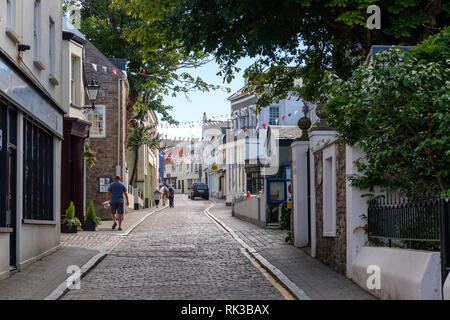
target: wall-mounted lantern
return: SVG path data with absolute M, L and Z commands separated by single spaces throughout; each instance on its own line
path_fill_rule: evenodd
M 88 107 L 84 107 L 84 111 L 87 112 L 90 110 L 94 110 L 95 108 L 95 102 L 98 96 L 100 86 L 97 81 L 92 78 L 90 83 L 86 86 L 86 91 L 88 98 L 92 104 L 92 105 Z

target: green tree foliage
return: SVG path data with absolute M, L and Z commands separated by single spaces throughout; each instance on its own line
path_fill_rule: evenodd
M 206 54 L 200 51 L 194 52 L 186 51 L 180 41 L 173 37 L 162 29 L 159 22 L 177 1 L 158 0 L 142 2 L 139 10 L 132 10 L 128 5 L 130 1 L 88 0 L 64 0 L 65 11 L 69 11 L 69 5 L 79 5 L 81 9 L 81 26 L 80 31 L 104 54 L 108 57 L 117 58 L 124 58 L 128 60 L 128 79 L 130 86 L 129 96 L 127 102 L 127 120 L 130 124 L 132 120 L 145 120 L 150 110 L 161 115 L 161 120 L 174 124 L 179 124 L 170 113 L 173 107 L 164 103 L 163 96 L 168 95 L 187 94 L 192 90 L 210 91 L 219 87 L 207 84 L 200 77 L 195 78 L 188 73 L 179 70 L 197 67 L 209 61 Z M 147 144 L 152 148 L 159 148 L 159 140 L 145 132 L 139 132 L 129 126 L 127 133 L 128 149 L 135 151 L 135 158 L 140 147 Z M 136 165 L 131 177 L 135 177 Z
M 362 188 L 370 188 L 377 185 L 384 187 L 394 187 L 411 196 L 435 195 L 450 188 L 450 27 L 438 34 L 431 37 L 407 52 L 397 49 L 382 52 L 375 56 L 373 63 L 369 61 L 358 67 L 347 80 L 341 79 L 334 73 L 328 73 L 320 90 L 328 95 L 326 102 L 330 125 L 335 128 L 347 144 L 360 146 L 367 156 L 358 164 L 363 175 L 351 177 L 353 184 Z
M 104 54 L 108 57 L 117 58 L 124 58 L 128 60 L 128 79 L 130 86 L 129 98 L 127 104 L 127 119 L 131 120 L 133 116 L 141 120 L 146 110 L 152 110 L 162 115 L 162 120 L 171 123 L 177 123 L 169 113 L 173 106 L 163 104 L 163 95 L 186 93 L 193 89 L 204 90 L 209 90 L 210 86 L 198 78 L 194 78 L 187 73 L 178 73 L 178 69 L 198 66 L 205 62 L 205 55 L 200 53 L 188 55 L 182 54 L 182 48 L 173 40 L 169 39 L 155 26 L 144 21 L 139 14 L 134 14 L 117 1 L 99 0 L 64 0 L 66 11 L 70 4 L 80 5 L 81 23 L 80 31 Z M 161 8 L 166 4 L 161 0 L 161 6 L 149 13 L 151 16 L 150 21 L 158 20 L 165 11 Z M 142 108 L 138 115 L 134 114 L 136 103 L 140 103 Z M 144 30 L 145 34 L 138 31 Z M 146 45 L 141 44 L 144 40 Z
M 437 0 L 380 1 L 368 0 L 283 0 L 279 1 L 263 0 L 256 2 L 252 0 L 180 0 L 170 2 L 175 4 L 160 24 L 167 30 L 171 30 L 175 37 L 181 39 L 184 46 L 194 52 L 214 53 L 221 66 L 221 74 L 227 82 L 232 80 L 238 59 L 246 56 L 257 57 L 257 62 L 246 70 L 245 74 L 249 81 L 249 91 L 256 91 L 260 96 L 258 106 L 263 107 L 286 96 L 289 90 L 299 92 L 306 100 L 315 100 L 318 96 L 318 83 L 326 71 L 334 70 L 341 78 L 346 79 L 359 64 L 359 60 L 353 58 L 366 56 L 373 44 L 389 45 L 394 44 L 414 45 L 427 37 L 440 31 L 448 22 L 450 6 L 443 1 Z M 381 30 L 369 30 L 366 25 L 368 15 L 366 11 L 371 4 L 377 4 L 381 10 Z M 149 13 L 146 9 L 152 8 L 153 3 L 136 0 L 122 0 L 130 9 L 141 14 L 145 18 Z M 294 79 L 303 78 L 303 88 L 294 87 Z
M 101 219 L 100 218 L 96 216 L 95 209 L 93 201 L 90 201 L 86 215 L 86 220 L 90 220 L 95 222 L 96 225 L 98 225 L 101 223 Z
M 67 208 L 65 213 L 66 215 L 66 219 L 73 219 L 75 216 L 75 209 L 73 201 L 71 201 L 68 208 Z
M 62 223 L 66 224 L 69 229 L 71 229 L 74 227 L 75 227 L 79 230 L 81 230 L 81 223 L 77 217 L 75 217 L 75 207 L 73 201 L 71 201 L 68 208 L 66 209 L 65 213 L 66 215 Z

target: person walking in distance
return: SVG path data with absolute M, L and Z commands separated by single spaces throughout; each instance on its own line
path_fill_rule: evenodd
M 175 191 L 171 184 L 170 184 L 168 189 L 169 195 L 169 202 L 170 208 L 174 208 L 174 193 Z
M 162 199 L 162 205 L 164 206 L 166 205 L 167 197 L 166 189 L 167 189 L 165 185 L 162 185 L 162 186 L 159 191 L 161 195 Z
M 118 222 L 119 226 L 118 230 L 120 231 L 123 229 L 121 228 L 124 212 L 124 194 L 126 199 L 126 205 L 129 206 L 129 201 L 126 186 L 119 180 L 121 179 L 119 175 L 116 175 L 114 182 L 110 186 L 107 193 L 106 197 L 106 201 L 110 200 L 111 211 L 112 215 L 113 223 L 112 229 L 114 230 L 117 224 L 116 221 L 116 212 L 118 216 Z
M 154 201 L 155 199 L 156 208 L 158 208 L 159 203 L 161 196 L 161 194 L 159 190 L 158 189 L 157 187 L 154 192 Z

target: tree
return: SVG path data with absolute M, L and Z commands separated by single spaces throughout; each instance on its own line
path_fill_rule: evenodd
M 69 11 L 69 5 L 79 5 L 81 14 L 81 26 L 80 31 L 106 56 L 116 58 L 124 58 L 128 60 L 128 78 L 130 89 L 127 104 L 127 121 L 129 125 L 133 119 L 142 121 L 150 110 L 162 115 L 162 120 L 174 124 L 179 123 L 169 114 L 173 106 L 165 105 L 163 97 L 167 95 L 187 94 L 191 90 L 208 91 L 219 87 L 207 84 L 200 78 L 195 78 L 186 72 L 179 73 L 179 69 L 196 67 L 208 62 L 207 55 L 201 52 L 187 53 L 176 39 L 168 37 L 153 21 L 158 21 L 166 11 L 165 7 L 170 7 L 170 1 L 160 0 L 152 1 L 153 9 L 147 12 L 147 20 L 143 20 L 140 14 L 135 14 L 118 1 L 98 0 L 64 0 L 65 9 Z M 127 134 L 128 148 L 135 152 L 135 159 L 137 159 L 140 146 L 147 144 L 153 148 L 159 148 L 159 139 L 147 134 L 139 134 L 130 125 L 127 133 L 133 134 L 131 142 Z M 136 169 L 136 164 L 132 170 L 131 181 L 132 185 Z
M 245 76 L 249 79 L 247 91 L 256 91 L 259 95 L 258 107 L 264 107 L 276 100 L 286 97 L 288 91 L 295 91 L 308 100 L 316 100 L 318 96 L 318 84 L 326 71 L 334 70 L 341 78 L 346 79 L 359 64 L 359 60 L 353 58 L 366 56 L 373 44 L 397 44 L 414 45 L 427 37 L 440 31 L 447 23 L 450 11 L 450 5 L 440 0 L 375 1 L 371 0 L 323 0 L 319 1 L 301 0 L 261 0 L 256 3 L 252 0 L 180 0 L 171 2 L 173 9 L 166 12 L 165 17 L 158 22 L 160 30 L 170 30 L 173 38 L 180 39 L 183 46 L 194 53 L 199 51 L 215 54 L 216 60 L 221 66 L 220 74 L 229 82 L 237 70 L 235 66 L 239 59 L 246 56 L 258 57 L 257 62 L 246 70 Z M 136 0 L 118 0 L 130 10 L 138 13 L 146 21 L 151 19 L 153 3 Z M 366 26 L 367 8 L 374 3 L 381 8 L 381 30 L 369 30 Z M 303 88 L 294 87 L 294 79 L 303 78 Z
M 444 192 L 450 188 L 450 28 L 446 27 L 444 31 L 426 40 L 407 52 L 398 49 L 382 52 L 375 56 L 373 63 L 369 61 L 358 67 L 347 80 L 343 80 L 334 73 L 328 73 L 319 90 L 326 96 L 325 102 L 329 116 L 327 120 L 348 145 L 358 144 L 367 155 L 358 164 L 362 176 L 354 176 L 350 178 L 354 185 L 364 189 L 376 186 L 397 188 L 408 196 L 434 196 L 439 192 Z

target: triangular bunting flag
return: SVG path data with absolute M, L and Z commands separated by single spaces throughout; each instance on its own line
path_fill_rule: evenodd
M 97 64 L 92 64 L 92 66 L 97 73 Z

